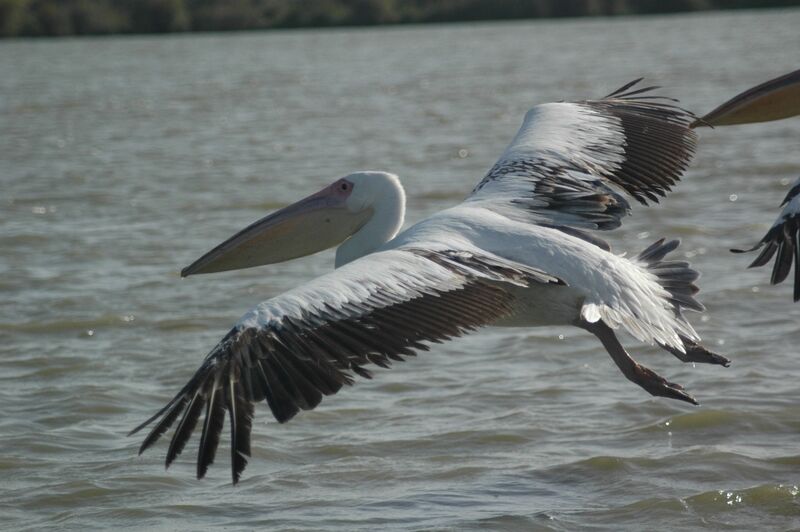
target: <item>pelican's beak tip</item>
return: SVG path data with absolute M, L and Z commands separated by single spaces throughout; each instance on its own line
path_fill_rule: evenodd
M 180 274 L 180 278 L 185 278 L 196 273 L 196 268 L 193 268 L 193 265 L 191 265 L 181 269 Z
M 192 263 L 181 270 L 181 279 L 185 279 L 191 275 L 196 275 L 199 273 L 207 273 L 203 271 L 203 266 L 199 266 L 194 263 Z

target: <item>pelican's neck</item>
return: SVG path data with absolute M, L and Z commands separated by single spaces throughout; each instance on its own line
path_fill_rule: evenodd
M 391 179 L 387 179 L 377 191 L 371 204 L 373 215 L 364 226 L 337 248 L 335 262 L 336 268 L 375 251 L 384 244 L 394 238 L 400 230 L 403 224 L 405 211 L 405 193 L 399 181 L 394 175 Z

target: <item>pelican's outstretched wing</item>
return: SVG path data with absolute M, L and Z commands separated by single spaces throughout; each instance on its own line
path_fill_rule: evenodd
M 427 348 L 425 342 L 439 342 L 488 324 L 511 313 L 513 298 L 507 286 L 527 286 L 532 283 L 562 283 L 557 278 L 529 267 L 489 256 L 460 251 L 435 251 L 407 248 L 373 253 L 291 291 L 260 304 L 245 315 L 207 357 L 195 375 L 167 405 L 133 432 L 159 420 L 141 444 L 140 453 L 154 443 L 180 418 L 166 455 L 167 467 L 179 455 L 205 411 L 197 463 L 197 476 L 202 479 L 215 456 L 227 409 L 230 420 L 233 483 L 237 482 L 250 454 L 250 435 L 254 403 L 265 399 L 278 422 L 286 422 L 303 409 L 314 409 L 324 396 L 336 393 L 345 384 L 352 384 L 354 374 L 369 378 L 370 372 L 362 366 L 372 363 L 384 367 Z
M 793 261 L 795 265 L 793 301 L 797 302 L 800 298 L 800 177 L 792 186 L 781 204 L 783 208 L 773 225 L 766 234 L 754 247 L 745 250 L 735 249 L 730 250 L 736 253 L 752 252 L 764 246 L 760 253 L 749 267 L 758 267 L 767 264 L 777 252 L 776 258 L 770 282 L 774 285 L 780 283 L 785 280 L 791 270 Z
M 641 203 L 658 202 L 679 179 L 694 153 L 697 135 L 688 127 L 694 116 L 662 97 L 645 95 L 657 87 L 633 88 L 641 80 L 635 80 L 602 99 L 571 103 L 567 102 L 538 105 L 528 111 L 520 129 L 501 157 L 474 189 L 467 201 L 483 201 L 490 208 L 530 222 L 563 227 L 608 230 L 618 227 L 631 206 L 620 192 L 626 192 Z

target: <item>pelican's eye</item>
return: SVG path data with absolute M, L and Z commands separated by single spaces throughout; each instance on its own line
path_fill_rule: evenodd
M 348 182 L 344 181 L 340 183 L 339 188 L 341 191 L 345 192 L 349 190 L 350 190 L 350 185 Z

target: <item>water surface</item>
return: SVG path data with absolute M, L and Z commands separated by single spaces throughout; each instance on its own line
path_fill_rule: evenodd
M 441 346 L 324 401 L 318 409 L 279 426 L 261 405 L 254 426 L 253 457 L 239 486 L 231 488 L 226 436 L 207 479 L 194 480 L 195 439 L 168 473 L 163 470 L 164 444 L 137 458 L 138 439 L 125 434 L 163 404 L 191 375 L 207 352 L 246 308 L 332 268 L 332 253 L 259 269 L 180 280 L 178 270 L 237 229 L 355 169 L 384 169 L 399 173 L 409 193 L 409 223 L 461 200 L 498 156 L 531 104 L 602 96 L 635 77 L 644 76 L 692 110 L 704 113 L 742 89 L 798 67 L 800 10 L 654 17 L 290 32 L 0 42 L 0 355 L 0 523 L 7 528 L 66 528 L 338 530 L 410 529 L 449 530 L 790 529 L 800 527 L 800 352 L 800 305 L 791 304 L 791 286 L 769 287 L 767 270 L 745 270 L 748 257 L 730 255 L 726 249 L 755 242 L 770 226 L 790 182 L 800 175 L 800 119 L 702 132 L 699 152 L 684 181 L 661 207 L 640 209 L 611 237 L 616 250 L 637 252 L 659 236 L 682 237 L 681 254 L 703 272 L 701 297 L 709 312 L 690 316 L 705 341 L 734 360 L 731 368 L 685 365 L 662 351 L 625 339 L 635 357 L 696 394 L 700 408 L 653 397 L 625 380 L 596 340 L 574 329 L 491 329 Z

